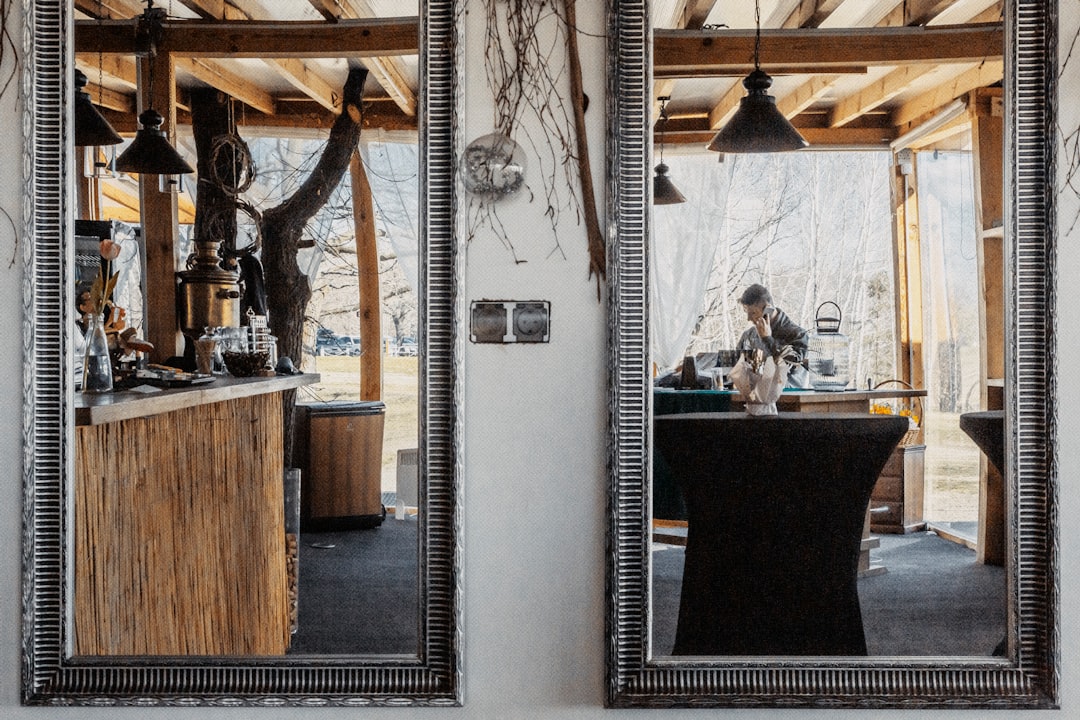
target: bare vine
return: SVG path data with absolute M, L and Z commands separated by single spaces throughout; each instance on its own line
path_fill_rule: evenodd
M 1058 125 L 1058 132 L 1061 137 L 1061 145 L 1063 165 L 1065 172 L 1061 192 L 1067 192 L 1080 200 L 1080 125 L 1069 130 L 1061 126 L 1059 120 Z M 1074 55 L 1080 47 L 1080 29 L 1078 29 L 1071 41 L 1067 52 L 1061 62 L 1059 72 L 1059 80 L 1064 74 L 1070 63 L 1075 62 Z M 1080 223 L 1080 207 L 1074 213 L 1066 233 L 1071 233 Z
M 12 0 L 0 0 L 0 100 L 4 97 L 17 74 L 18 66 L 18 48 L 11 33 L 9 21 L 12 8 Z M 0 208 L 0 212 L 12 227 L 13 249 L 8 268 L 12 267 L 16 264 L 18 253 L 18 234 L 15 223 L 7 209 Z
M 583 221 L 584 201 L 580 194 L 578 140 L 574 133 L 573 98 L 566 97 L 567 65 L 559 59 L 568 51 L 570 33 L 579 32 L 568 20 L 563 0 L 482 0 L 487 27 L 484 59 L 487 81 L 493 97 L 493 126 L 495 131 L 528 147 L 537 161 L 536 173 L 541 180 L 539 192 L 526 185 L 530 203 L 538 197 L 545 203 L 544 213 L 552 229 L 554 244 L 548 255 L 567 257 L 559 239 L 558 227 L 564 213 L 571 213 L 578 225 Z M 516 263 L 526 262 L 517 255 L 508 227 L 499 216 L 496 201 L 474 195 L 470 201 L 469 237 L 473 238 L 480 227 L 486 226 L 493 231 L 512 254 Z M 556 29 L 553 33 L 541 32 L 553 21 Z
M 0 0 L 0 70 L 2 81 L 0 85 L 0 99 L 4 96 L 17 74 L 18 60 L 18 49 L 10 30 L 9 20 L 12 7 L 12 0 Z M 8 63 L 8 59 L 13 60 L 7 70 L 3 69 Z

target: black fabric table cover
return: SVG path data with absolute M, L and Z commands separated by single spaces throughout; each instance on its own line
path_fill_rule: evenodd
M 889 415 L 789 413 L 760 418 L 729 412 L 655 417 L 655 446 L 672 467 L 688 504 L 688 537 L 674 655 L 866 655 L 866 648 L 857 588 L 857 568 L 866 508 L 877 477 L 908 426 L 907 418 Z
M 998 471 L 1004 476 L 1004 413 L 1001 409 L 994 411 L 979 411 L 960 414 L 959 426 L 976 444 Z
M 725 412 L 731 409 L 732 391 L 714 390 L 681 390 L 665 388 L 655 388 L 653 392 L 653 417 L 660 416 L 700 412 Z M 652 515 L 653 519 L 676 520 L 686 520 L 687 516 L 685 501 L 673 478 L 671 469 L 659 453 L 654 452 L 652 459 L 653 478 L 652 487 Z

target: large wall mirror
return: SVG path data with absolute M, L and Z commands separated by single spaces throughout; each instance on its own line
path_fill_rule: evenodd
M 949 3 L 643 2 L 612 0 L 611 15 L 611 257 L 612 439 L 610 507 L 608 704 L 618 707 L 1055 707 L 1057 700 L 1053 359 L 1054 282 L 1053 162 L 1056 26 L 1054 4 L 1024 0 Z M 775 328 L 778 308 L 805 331 L 809 383 L 777 392 L 774 415 L 758 417 L 739 387 L 743 342 L 760 299 Z M 792 151 L 750 152 L 750 135 L 734 132 L 746 79 L 757 66 L 771 76 L 770 103 L 791 125 L 770 139 Z M 746 299 L 742 292 L 755 283 L 766 285 L 772 297 Z
M 457 36 L 454 0 L 422 0 L 412 3 L 264 0 L 220 3 L 72 0 L 26 2 L 26 211 L 24 699 L 25 704 L 452 705 L 460 704 L 457 436 L 458 411 L 453 173 Z M 81 370 L 95 323 L 112 323 L 111 392 Z M 163 151 L 140 152 L 135 135 L 171 144 L 194 172 L 154 165 Z M 94 278 L 115 274 L 110 304 L 95 305 Z M 311 290 L 298 301 L 274 300 L 275 286 Z M 157 110 L 167 135 L 155 137 L 146 110 Z M 87 130 L 107 122 L 123 142 Z M 253 376 L 241 365 L 246 358 L 265 368 Z M 200 350 L 214 344 L 222 351 L 216 359 Z

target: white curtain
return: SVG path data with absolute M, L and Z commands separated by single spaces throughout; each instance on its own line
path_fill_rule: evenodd
M 654 362 L 661 370 L 673 367 L 683 358 L 698 320 L 704 308 L 707 285 L 712 270 L 718 242 L 724 229 L 724 211 L 728 186 L 727 175 L 717 162 L 717 156 L 710 154 L 706 156 L 680 156 L 664 160 L 671 168 L 669 176 L 688 201 L 682 204 L 653 206 L 653 223 L 651 239 L 650 306 L 651 348 Z
M 380 246 L 385 241 L 389 243 L 395 254 L 407 281 L 414 293 L 418 293 L 419 281 L 419 237 L 418 216 L 419 206 L 418 183 L 419 164 L 418 147 L 415 134 L 410 138 L 396 138 L 385 132 L 366 131 L 361 137 L 360 149 L 375 208 Z

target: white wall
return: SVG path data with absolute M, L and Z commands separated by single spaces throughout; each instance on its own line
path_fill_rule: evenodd
M 19 707 L 21 474 L 13 470 L 21 464 L 21 247 L 14 248 L 10 230 L 0 216 L 0 308 L 0 367 L 6 369 L 0 398 L 0 466 L 11 469 L 0 476 L 0 662 L 0 718 L 148 717 L 191 718 L 303 717 L 321 719 L 390 716 L 397 718 L 595 718 L 634 717 L 702 718 L 702 711 L 609 711 L 602 708 L 604 692 L 605 374 L 605 308 L 596 302 L 594 284 L 587 280 L 584 231 L 567 220 L 559 237 L 568 258 L 544 258 L 552 239 L 538 207 L 513 199 L 499 209 L 520 238 L 514 245 L 529 261 L 517 266 L 494 238 L 480 236 L 468 247 L 465 259 L 463 299 L 540 299 L 552 302 L 552 342 L 541 346 L 466 346 L 464 358 L 464 709 L 375 710 L 115 709 L 108 710 L 23 708 Z M 1074 559 L 1080 554 L 1080 484 L 1072 481 L 1080 469 L 1080 442 L 1061 447 L 1061 540 L 1064 598 L 1080 598 L 1080 572 Z M 19 120 L 13 91 L 0 102 L 0 157 L 9 171 L 0 176 L 0 206 L 18 218 L 21 204 Z M 1064 281 L 1080 268 L 1080 231 L 1072 231 L 1060 244 L 1061 307 L 1059 340 L 1064 358 L 1080 347 L 1080 289 Z M 468 25 L 464 136 L 469 139 L 491 131 L 478 50 L 481 19 L 475 0 Z M 1062 622 L 1062 713 L 1026 713 L 1024 717 L 1068 717 L 1080 712 L 1080 610 L 1066 606 Z M 602 40 L 582 37 L 587 92 L 593 100 L 589 118 L 597 182 L 602 181 L 604 60 Z M 604 27 L 601 2 L 580 2 L 579 22 L 594 34 Z M 1063 3 L 1062 36 L 1070 39 L 1080 23 L 1080 7 L 1071 0 Z M 823 711 L 740 711 L 736 717 L 826 717 Z M 1061 419 L 1062 438 L 1080 437 L 1080 413 L 1064 412 Z M 1062 407 L 1080 408 L 1080 383 L 1061 383 Z M 1072 94 L 1080 90 L 1080 59 L 1075 57 L 1065 82 Z M 1080 125 L 1080 106 L 1061 108 L 1065 127 Z M 880 717 L 885 713 L 845 711 L 844 719 Z M 1076 197 L 1063 199 L 1065 217 L 1080 209 Z M 972 713 L 934 711 L 932 717 L 975 717 Z M 888 712 L 890 719 L 922 716 L 913 712 Z

